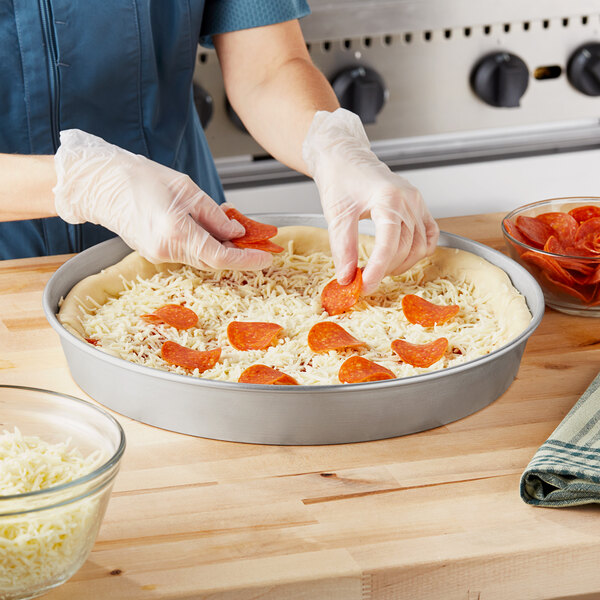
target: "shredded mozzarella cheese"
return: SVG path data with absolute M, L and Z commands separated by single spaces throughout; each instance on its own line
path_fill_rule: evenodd
M 431 259 L 424 259 L 403 275 L 385 277 L 376 294 L 360 300 L 351 311 L 331 317 L 322 310 L 320 298 L 321 290 L 335 275 L 332 258 L 322 252 L 306 256 L 296 254 L 291 240 L 286 252 L 276 255 L 270 268 L 260 272 L 204 272 L 187 266 L 146 279 L 124 282 L 125 290 L 102 306 L 80 300 L 84 311 L 81 321 L 87 337 L 99 341 L 98 348 L 132 362 L 168 371 L 226 381 L 236 381 L 247 367 L 260 363 L 279 369 L 305 385 L 339 383 L 338 372 L 341 364 L 357 350 L 316 354 L 308 348 L 307 333 L 314 324 L 324 320 L 337 322 L 353 336 L 367 344 L 368 348 L 358 350 L 359 354 L 388 368 L 400 378 L 457 365 L 484 355 L 508 342 L 511 335 L 490 307 L 489 298 L 479 293 L 475 286 L 449 277 L 425 280 L 425 271 L 431 264 Z M 237 351 L 229 345 L 226 334 L 227 324 L 233 320 L 272 322 L 283 326 L 283 332 L 276 344 L 263 351 Z M 437 304 L 457 304 L 460 308 L 458 315 L 445 324 L 426 329 L 408 322 L 401 309 L 401 298 L 407 294 L 416 294 Z M 160 348 L 167 339 L 200 351 L 222 347 L 221 358 L 215 367 L 201 374 L 168 364 L 161 357 Z M 449 339 L 449 350 L 442 359 L 428 368 L 419 368 L 400 362 L 389 346 L 394 339 L 403 339 L 420 345 L 441 337 Z M 147 323 L 139 317 L 169 303 L 182 304 L 199 314 L 198 327 L 180 332 L 172 327 Z
M 101 509 L 99 497 L 87 498 L 56 507 L 15 515 L 0 516 L 0 599 L 13 597 L 16 593 L 20 597 L 27 592 L 34 593 L 70 576 L 80 566 L 93 543 L 99 522 L 98 514 Z M 85 458 L 74 448 L 69 448 L 69 442 L 54 444 L 48 443 L 36 436 L 24 436 L 16 429 L 13 433 L 5 432 L 0 436 L 0 508 L 4 512 L 18 512 L 35 506 L 35 502 L 29 505 L 16 499 L 1 498 L 9 496 L 42 490 L 70 482 L 92 471 L 102 463 L 102 455 L 96 452 Z M 56 503 L 70 499 L 66 492 L 51 500 Z

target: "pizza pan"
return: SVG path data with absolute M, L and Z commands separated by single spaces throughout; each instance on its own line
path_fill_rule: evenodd
M 525 298 L 532 316 L 530 324 L 516 339 L 485 356 L 447 369 L 400 379 L 367 383 L 303 386 L 278 386 L 243 384 L 190 377 L 137 365 L 107 354 L 78 338 L 63 328 L 56 316 L 59 301 L 80 280 L 116 263 L 131 251 L 119 238 L 109 240 L 80 253 L 60 267 L 48 282 L 43 294 L 43 306 L 48 321 L 58 334 L 73 378 L 83 391 L 104 406 L 133 419 L 176 432 L 214 439 L 261 444 L 298 445 L 333 444 L 366 441 L 404 435 L 440 426 L 464 417 L 487 406 L 505 392 L 516 376 L 527 340 L 540 323 L 544 310 L 543 294 L 538 284 L 528 272 L 510 258 L 486 246 L 463 237 L 441 232 L 439 245 L 470 251 L 505 271 L 515 287 Z M 327 227 L 321 214 L 252 214 L 258 220 L 279 226 L 298 225 Z M 360 232 L 373 235 L 375 230 L 371 221 L 361 222 Z

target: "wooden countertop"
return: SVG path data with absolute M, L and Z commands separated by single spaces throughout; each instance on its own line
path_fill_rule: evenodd
M 109 507 L 93 551 L 84 566 L 69 582 L 46 596 L 50 600 L 130 600 L 145 599 L 276 600 L 465 600 L 590 599 L 600 597 L 600 523 L 598 506 L 546 510 L 527 506 L 519 497 L 519 477 L 530 459 L 599 371 L 600 321 L 548 312 L 529 342 L 516 381 L 500 399 L 474 415 L 434 430 L 393 439 L 358 444 L 312 447 L 279 447 L 241 444 L 190 437 L 161 430 L 118 416 L 127 433 L 128 445 Z M 42 287 L 66 256 L 0 262 L 0 382 L 40 387 L 86 397 L 72 381 L 57 336 L 45 321 L 41 305 Z M 439 220 L 442 228 L 502 249 L 499 215 L 484 215 Z

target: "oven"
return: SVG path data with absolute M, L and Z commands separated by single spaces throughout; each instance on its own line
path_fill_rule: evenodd
M 549 197 L 600 194 L 600 3 L 596 0 L 539 0 L 535 2 L 479 0 L 311 0 L 312 14 L 301 21 L 311 58 L 331 82 L 342 105 L 360 114 L 376 155 L 420 189 L 434 217 L 508 210 L 522 204 Z M 200 47 L 194 79 L 196 102 L 228 199 L 245 212 L 321 212 L 316 187 L 311 181 L 277 162 L 252 140 L 227 102 L 215 52 Z

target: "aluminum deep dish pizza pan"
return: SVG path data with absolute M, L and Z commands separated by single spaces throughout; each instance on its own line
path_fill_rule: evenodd
M 276 386 L 244 384 L 189 377 L 134 364 L 104 353 L 66 331 L 57 319 L 58 302 L 80 280 L 117 262 L 131 251 L 119 238 L 104 242 L 79 254 L 60 267 L 48 282 L 43 295 L 43 305 L 47 319 L 59 335 L 72 376 L 81 389 L 101 404 L 130 418 L 168 430 L 202 437 L 239 442 L 286 445 L 335 444 L 373 440 L 404 435 L 437 427 L 464 417 L 486 406 L 503 394 L 516 376 L 527 340 L 539 324 L 545 308 L 541 289 L 531 275 L 514 261 L 491 248 L 462 237 L 442 232 L 439 244 L 472 252 L 504 270 L 526 300 L 533 318 L 526 330 L 505 346 L 485 356 L 455 367 L 402 379 L 368 383 L 307 386 Z M 258 220 L 279 226 L 296 225 L 326 227 L 323 216 L 300 214 L 260 214 L 255 216 Z M 361 222 L 361 233 L 374 234 L 373 223 Z

